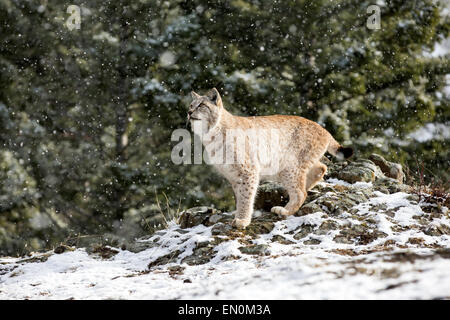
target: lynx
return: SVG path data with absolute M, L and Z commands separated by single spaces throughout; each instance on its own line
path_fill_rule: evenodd
M 232 152 L 234 156 L 239 147 L 245 146 L 243 158 L 236 162 L 216 161 L 213 165 L 230 183 L 235 194 L 236 208 L 234 219 L 232 225 L 243 230 L 251 223 L 254 202 L 259 182 L 268 179 L 280 182 L 287 191 L 289 196 L 289 200 L 285 207 L 275 206 L 271 208 L 271 212 L 285 216 L 291 215 L 297 212 L 304 202 L 307 195 L 307 191 L 314 187 L 323 177 L 327 170 L 327 166 L 320 162 L 321 157 L 327 152 L 339 158 L 347 158 L 353 155 L 352 148 L 342 147 L 332 136 L 329 132 L 318 124 L 302 117 L 282 115 L 244 117 L 232 115 L 224 108 L 221 97 L 217 89 L 213 88 L 204 96 L 191 92 L 193 101 L 190 105 L 187 117 L 192 126 L 200 124 L 202 132 L 198 133 L 203 135 L 202 141 L 208 156 L 221 158 L 222 152 L 228 153 Z M 255 149 L 255 144 L 244 132 L 255 131 L 259 142 L 256 149 L 265 149 L 270 161 L 264 161 L 248 150 Z M 270 135 L 271 129 L 278 133 L 277 140 Z M 235 134 L 230 140 L 230 132 Z

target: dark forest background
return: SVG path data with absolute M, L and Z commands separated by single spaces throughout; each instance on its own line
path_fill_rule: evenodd
M 448 87 L 450 70 L 449 55 L 433 54 L 436 44 L 448 39 L 450 27 L 448 10 L 437 1 L 425 0 L 398 1 L 324 0 L 266 1 L 256 0 L 208 1 L 204 0 L 76 1 L 46 1 L 0 0 L 0 254 L 18 254 L 53 246 L 72 237 L 103 234 L 129 238 L 152 232 L 183 208 L 199 205 L 213 205 L 224 210 L 232 209 L 234 202 L 231 187 L 207 165 L 176 166 L 170 160 L 171 149 L 176 143 L 170 141 L 172 130 L 184 127 L 191 89 L 202 92 L 215 86 L 221 92 L 226 108 L 238 115 L 294 114 L 317 121 L 324 126 L 343 144 L 353 145 L 359 157 L 375 152 L 406 167 L 410 181 L 423 166 L 426 183 L 449 180 L 448 130 L 450 115 Z M 367 7 L 377 3 L 381 10 L 381 29 L 369 30 Z M 70 4 L 81 7 L 81 28 L 70 30 L 66 25 Z

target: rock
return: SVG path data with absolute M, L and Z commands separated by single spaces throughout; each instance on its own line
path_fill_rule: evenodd
M 176 229 L 175 231 L 181 234 L 185 234 L 190 232 L 189 231 L 184 229 L 178 228 L 180 229 Z
M 302 227 L 301 225 L 300 231 L 295 234 L 294 237 L 295 240 L 299 240 L 305 237 L 314 231 L 314 226 L 310 225 L 303 225 Z
M 210 225 L 209 218 L 213 215 L 221 212 L 215 208 L 204 206 L 200 207 L 196 207 L 188 209 L 180 213 L 178 222 L 179 222 L 181 228 L 190 228 L 202 224 L 206 225 Z
M 303 242 L 303 243 L 307 245 L 316 245 L 321 243 L 321 241 L 317 239 L 310 239 Z
M 343 243 L 350 244 L 355 243 L 365 245 L 381 237 L 386 237 L 387 235 L 383 232 L 376 230 L 370 230 L 367 226 L 360 224 L 355 224 L 347 228 L 342 229 L 339 234 L 335 236 L 333 240 L 339 243 Z
M 263 212 L 261 216 L 253 218 L 251 223 L 245 230 L 245 234 L 246 234 L 253 237 L 259 236 L 258 235 L 270 233 L 273 229 L 275 225 L 275 221 L 276 222 L 282 219 L 283 218 L 278 217 L 278 215 L 268 212 Z
M 255 237 L 262 234 L 266 234 L 271 232 L 273 230 L 274 226 L 274 222 L 267 221 L 267 222 L 254 223 L 252 226 L 252 224 L 248 226 L 246 230 L 246 234 Z
M 381 156 L 377 154 L 373 154 L 369 156 L 369 159 L 375 163 L 387 177 L 392 178 L 396 180 L 400 183 L 403 183 L 405 175 L 404 174 L 401 165 L 396 163 L 390 162 L 386 160 Z
M 287 204 L 289 197 L 287 191 L 279 184 L 274 182 L 265 182 L 261 184 L 258 188 L 258 190 L 254 205 L 255 209 L 263 210 L 269 212 L 273 206 L 283 206 Z
M 382 176 L 382 172 L 372 161 L 365 159 L 361 159 L 353 162 L 346 166 L 341 170 L 334 171 L 330 176 L 350 183 L 361 182 L 370 182 L 374 181 L 377 176 L 380 177 Z
M 215 224 L 212 229 L 211 231 L 212 235 L 226 235 L 230 233 L 233 229 L 233 227 L 228 223 L 224 223 L 218 222 L 220 223 Z
M 218 213 L 210 216 L 208 220 L 205 224 L 205 225 L 210 226 L 220 222 L 222 223 L 226 223 L 231 224 L 232 219 L 233 221 L 234 215 L 232 214 L 226 214 Z
M 354 242 L 354 241 L 346 236 L 342 235 L 338 235 L 334 237 L 333 240 L 334 241 L 338 243 L 349 244 L 353 244 Z
M 207 263 L 213 258 L 214 254 L 214 247 L 211 245 L 207 245 L 209 246 L 204 246 L 198 247 L 194 250 L 193 254 L 187 257 L 182 260 L 182 263 L 185 263 L 189 265 L 201 265 Z
M 297 214 L 299 215 L 303 215 L 310 214 L 315 212 L 319 212 L 323 211 L 319 205 L 315 202 L 309 202 L 311 203 L 307 203 L 302 206 Z
M 282 236 L 278 235 L 276 235 L 272 237 L 272 241 L 273 241 L 283 244 L 290 245 L 288 244 L 292 244 L 295 243 L 291 241 Z
M 54 253 L 56 254 L 60 254 L 63 253 L 67 251 L 73 251 L 74 249 L 68 246 L 64 245 L 61 245 L 59 246 L 54 249 Z
M 411 187 L 403 184 L 399 183 L 399 181 L 388 177 L 381 177 L 374 182 L 374 187 L 375 189 L 384 193 L 409 192 L 411 189 Z M 383 192 L 383 190 L 385 190 L 388 192 Z
M 241 247 L 237 248 L 244 254 L 255 255 L 270 255 L 270 252 L 268 248 L 268 245 L 262 244 L 258 245 L 253 245 L 246 247 Z
M 358 190 L 354 190 L 347 192 L 344 194 L 345 198 L 346 198 L 352 201 L 353 203 L 358 204 L 364 202 L 368 200 L 371 195 L 372 197 L 372 191 L 367 189 L 356 189 Z
M 209 217 L 209 222 L 210 224 L 214 224 L 222 220 L 223 219 L 223 215 L 218 214 L 214 214 Z
M 153 242 L 147 241 L 133 241 L 135 242 L 130 242 L 126 244 L 125 243 L 122 247 L 123 250 L 127 250 L 131 252 L 136 253 L 147 250 L 147 249 L 152 248 L 157 246 L 157 244 Z
M 335 230 L 339 228 L 339 224 L 335 221 L 331 220 L 326 220 L 320 225 L 319 230 L 324 231 L 326 231 Z
M 163 256 L 162 256 L 158 258 L 154 261 L 150 263 L 149 262 L 148 268 L 150 269 L 156 266 L 163 265 L 173 262 L 176 262 L 177 257 L 180 255 L 181 251 L 177 250 L 175 250 L 175 251 Z

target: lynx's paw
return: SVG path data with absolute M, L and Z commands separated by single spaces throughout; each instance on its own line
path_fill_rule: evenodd
M 244 229 L 249 225 L 251 221 L 249 220 L 243 219 L 239 219 L 235 218 L 232 222 L 231 225 L 239 229 Z
M 271 212 L 277 214 L 285 216 L 289 215 L 289 211 L 284 208 L 280 206 L 276 206 L 271 208 Z

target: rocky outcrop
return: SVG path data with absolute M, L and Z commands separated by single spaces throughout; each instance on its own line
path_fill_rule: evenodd
M 405 178 L 402 167 L 401 165 L 396 163 L 390 162 L 386 160 L 382 157 L 381 156 L 376 154 L 372 154 L 369 158 L 374 164 L 376 164 L 387 177 L 395 179 L 401 183 L 404 182 L 404 178 Z
M 398 244 L 392 237 L 404 231 L 411 231 L 430 236 L 450 235 L 448 225 L 442 224 L 438 227 L 426 211 L 434 211 L 434 217 L 449 217 L 437 204 L 420 203 L 418 195 L 408 193 L 412 188 L 401 183 L 403 176 L 401 166 L 387 161 L 378 155 L 372 155 L 370 159 L 361 159 L 351 162 L 332 163 L 328 161 L 329 171 L 326 177 L 326 182 L 320 184 L 310 191 L 304 205 L 294 216 L 302 218 L 297 226 L 285 234 L 273 232 L 277 225 L 283 226 L 282 217 L 269 212 L 272 206 L 287 204 L 288 195 L 281 185 L 273 182 L 266 182 L 260 185 L 255 203 L 255 213 L 251 224 L 243 232 L 231 227 L 232 214 L 208 207 L 196 207 L 181 212 L 178 221 L 181 230 L 199 226 L 210 227 L 211 237 L 209 241 L 198 243 L 192 251 L 191 255 L 178 259 L 179 251 L 151 263 L 150 267 L 166 264 L 169 256 L 178 263 L 201 264 L 211 261 L 217 253 L 214 249 L 218 244 L 231 239 L 239 239 L 242 244 L 238 249 L 242 253 L 252 255 L 269 255 L 271 249 L 265 244 L 258 244 L 258 238 L 270 236 L 270 241 L 287 245 L 297 243 L 310 246 L 318 245 L 325 241 L 331 241 L 337 245 L 369 246 L 370 245 L 391 247 L 397 245 L 404 246 L 426 242 L 424 238 L 414 237 L 405 243 Z M 406 207 L 409 214 L 402 213 Z M 406 225 L 402 217 L 408 220 Z M 387 229 L 383 224 L 390 225 Z
M 403 178 L 401 168 L 375 155 L 370 159 L 357 159 L 351 162 L 327 163 L 329 170 L 324 180 L 309 192 L 305 203 L 295 215 L 284 218 L 269 212 L 271 206 L 285 204 L 289 198 L 281 186 L 273 182 L 262 183 L 259 189 L 252 223 L 243 231 L 230 226 L 234 214 L 205 206 L 191 208 L 180 213 L 177 221 L 170 222 L 167 228 L 129 243 L 115 241 L 103 242 L 99 239 L 83 239 L 55 248 L 54 252 L 48 252 L 0 264 L 0 283 L 17 283 L 18 288 L 22 288 L 24 279 L 19 278 L 25 264 L 48 263 L 55 264 L 55 256 L 62 258 L 66 255 L 75 255 L 70 261 L 84 261 L 86 253 L 91 258 L 85 265 L 106 260 L 117 268 L 127 265 L 126 270 L 108 278 L 126 277 L 133 287 L 139 286 L 139 277 L 151 275 L 152 281 L 161 280 L 160 286 L 168 286 L 161 298 L 182 298 L 203 297 L 242 298 L 247 296 L 236 296 L 237 291 L 242 293 L 242 285 L 251 283 L 257 289 L 265 283 L 276 289 L 282 283 L 282 293 L 278 298 L 314 297 L 314 295 L 300 295 L 306 292 L 321 292 L 321 297 L 342 298 L 331 290 L 323 291 L 322 285 L 325 280 L 328 287 L 347 287 L 346 296 L 356 298 L 364 291 L 364 297 L 443 298 L 447 289 L 441 283 L 449 282 L 448 269 L 450 265 L 450 218 L 448 209 L 440 200 L 428 201 L 401 182 Z M 262 298 L 274 298 L 270 290 L 256 289 Z M 409 285 L 409 294 L 398 295 Z M 179 291 L 182 286 L 195 284 L 196 292 L 191 286 Z M 80 280 L 75 277 L 72 286 L 77 286 Z M 173 280 L 173 294 L 168 293 Z M 68 265 L 68 271 L 79 267 Z M 85 271 L 81 270 L 80 274 L 84 280 Z M 361 281 L 370 284 L 361 287 Z M 433 289 L 429 289 L 429 283 L 434 283 Z M 405 260 L 410 264 L 405 269 Z M 143 290 L 148 295 L 152 292 Z

